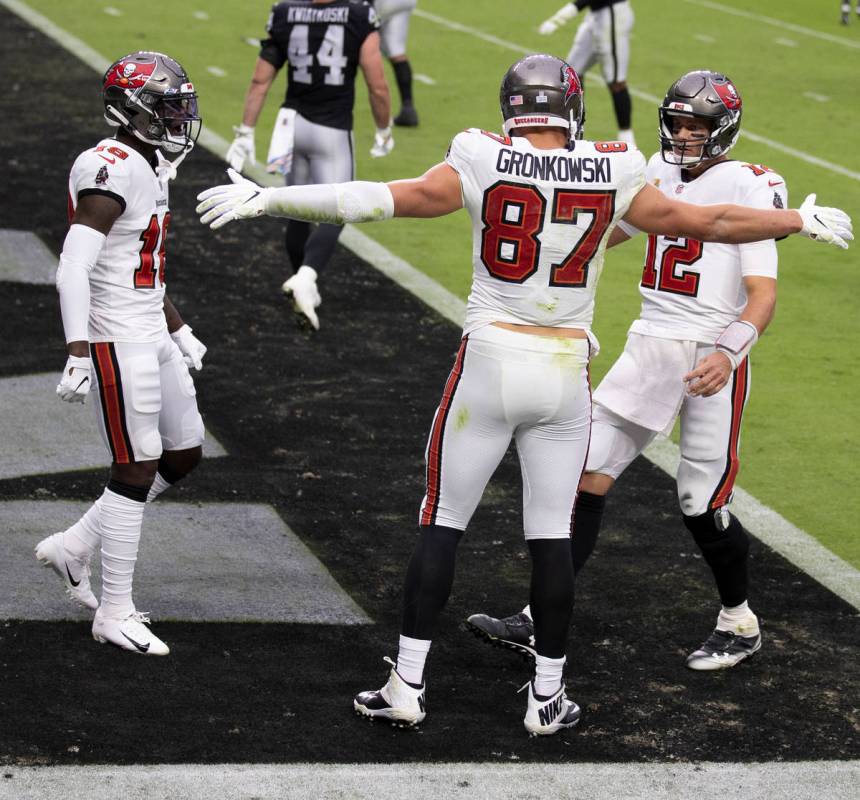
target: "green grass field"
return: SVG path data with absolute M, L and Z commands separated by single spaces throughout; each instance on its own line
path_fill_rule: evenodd
M 634 126 L 639 145 L 648 155 L 656 149 L 657 107 L 640 93 L 659 97 L 679 74 L 701 66 L 729 73 L 746 102 L 743 129 L 756 138 L 742 137 L 733 156 L 768 165 L 785 176 L 793 206 L 815 190 L 821 203 L 840 206 L 860 220 L 860 149 L 856 145 L 860 119 L 860 17 L 847 27 L 838 25 L 838 3 L 787 4 L 778 0 L 761 0 L 753 6 L 740 0 L 680 0 L 674 3 L 634 0 L 636 15 L 629 82 L 634 93 Z M 740 485 L 856 566 L 860 566 L 860 545 L 851 522 L 860 512 L 855 456 L 859 442 L 856 395 L 860 385 L 857 300 L 860 287 L 856 248 L 846 253 L 795 238 L 780 244 L 782 277 L 777 318 L 754 352 L 754 387 L 745 422 Z M 414 85 L 421 127 L 396 133 L 396 148 L 390 157 L 372 162 L 368 155 L 373 129 L 360 79 L 356 109 L 356 136 L 359 178 L 379 181 L 416 175 L 442 159 L 451 136 L 465 127 L 499 128 L 497 88 L 504 70 L 525 50 L 566 54 L 578 20 L 547 39 L 536 34 L 537 24 L 556 9 L 561 0 L 509 4 L 486 0 L 422 0 L 412 22 L 409 47 L 414 71 L 435 81 Z M 30 0 L 29 5 L 110 59 L 135 49 L 163 49 L 183 62 L 199 90 L 206 125 L 229 140 L 238 121 L 257 50 L 245 39 L 261 37 L 270 2 L 215 0 L 179 4 L 157 0 L 142 5 L 132 0 L 112 0 L 109 10 L 85 0 Z M 463 212 L 437 221 L 396 221 L 363 230 L 462 297 L 470 282 L 468 217 Z M 632 241 L 610 253 L 599 292 L 595 329 L 605 349 L 592 370 L 598 380 L 622 347 L 626 328 L 638 312 L 638 282 L 645 242 Z M 615 127 L 608 95 L 594 70 L 587 85 L 589 139 L 614 138 Z M 257 154 L 262 158 L 284 85 L 280 79 L 258 127 Z M 836 165 L 841 171 L 801 158 L 798 153 Z M 98 106 L 98 79 L 93 75 L 94 113 Z

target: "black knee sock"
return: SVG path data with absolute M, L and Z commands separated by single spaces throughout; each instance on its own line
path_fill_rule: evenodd
M 325 223 L 321 223 L 315 226 L 307 239 L 304 249 L 304 259 L 302 263 L 312 267 L 318 272 L 327 265 L 333 253 L 343 226 Z
M 565 539 L 533 539 L 528 541 L 532 562 L 532 572 L 530 596 L 530 608 L 535 627 L 535 645 L 539 655 L 552 658 L 561 658 L 565 656 L 567 639 L 574 600 L 574 575 L 569 542 Z
M 435 525 L 420 528 L 419 538 L 408 565 L 404 586 L 404 601 L 401 633 L 408 637 L 425 640 L 432 639 L 438 617 L 447 602 L 453 584 L 457 545 L 463 532 L 456 529 Z
M 571 539 L 571 545 L 574 573 L 578 574 L 592 553 L 598 537 L 601 525 L 606 499 L 605 495 L 598 495 L 583 491 L 579 491 L 574 512 L 574 520 Z
M 748 567 L 749 537 L 739 521 L 732 514 L 727 514 L 729 520 L 728 525 L 724 530 L 716 521 L 721 513 L 710 510 L 699 516 L 684 516 L 684 523 L 691 532 L 714 576 L 722 603 L 725 607 L 735 607 L 748 599 Z
M 392 62 L 392 66 L 403 105 L 412 105 L 412 72 L 410 62 L 406 60 L 402 61 Z
M 296 271 L 305 263 L 304 258 L 305 244 L 311 232 L 311 227 L 310 223 L 294 220 L 290 220 L 286 227 L 285 240 L 286 250 L 294 272 Z
M 630 129 L 631 125 L 632 111 L 632 105 L 630 95 L 628 89 L 624 88 L 616 92 L 611 92 L 617 122 L 619 130 L 625 130 Z

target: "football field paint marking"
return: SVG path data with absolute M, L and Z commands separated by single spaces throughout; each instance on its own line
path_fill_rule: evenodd
M 743 786 L 742 795 L 719 793 L 723 796 L 759 800 L 790 797 L 794 800 L 855 800 L 857 783 L 860 779 L 860 760 L 741 764 L 705 762 L 691 763 L 555 763 L 550 770 L 542 763 L 334 764 L 307 763 L 285 764 L 183 764 L 132 766 L 99 766 L 3 767 L 6 779 L 0 787 L 0 796 L 25 800 L 50 797 L 85 797 L 89 800 L 114 800 L 118 797 L 138 798 L 167 797 L 177 800 L 197 798 L 254 797 L 263 800 L 295 800 L 315 797 L 377 800 L 381 797 L 407 797 L 417 800 L 455 797 L 461 800 L 540 797 L 627 800 L 634 798 L 665 800 L 702 796 L 702 786 Z
M 436 81 L 432 78 L 424 74 L 420 73 L 415 73 L 414 76 L 415 80 L 424 84 L 429 85 L 436 85 Z
M 208 66 L 206 69 L 209 73 L 217 77 L 224 77 L 227 75 L 226 71 L 219 67 L 215 66 Z
M 814 101 L 823 103 L 830 101 L 830 97 L 825 95 L 820 94 L 813 92 L 804 92 L 803 96 Z
M 103 10 L 105 14 L 116 17 L 122 16 L 124 14 L 121 10 L 114 7 L 105 7 Z
M 62 403 L 56 395 L 55 389 L 63 362 L 59 362 L 56 372 L 0 377 L 0 406 L 3 410 L 3 457 L 0 461 L 0 480 L 43 474 L 47 472 L 56 473 L 90 469 L 106 468 L 111 460 L 99 434 L 91 397 L 85 405 Z M 204 458 L 224 457 L 227 452 L 208 430 L 203 445 Z M 39 425 L 32 425 L 33 419 L 39 419 Z
M 695 34 L 694 37 L 695 39 L 704 43 L 711 44 L 716 42 L 715 37 L 704 34 Z
M 252 47 L 257 48 L 261 47 L 261 40 L 257 38 L 251 37 L 246 37 L 244 40 L 246 44 Z
M 210 18 L 209 14 L 205 11 L 200 10 L 193 12 L 193 17 L 199 20 L 208 21 Z
M 139 559 L 147 567 L 135 574 L 135 595 L 146 607 L 157 598 L 158 618 L 191 622 L 255 622 L 324 625 L 372 625 L 372 621 L 272 507 L 264 503 L 185 503 L 160 499 L 146 508 L 145 535 L 141 538 Z M 3 532 L 4 558 L 0 560 L 0 580 L 16 590 L 0 594 L 0 619 L 39 620 L 92 619 L 67 598 L 54 571 L 40 568 L 33 555 L 33 546 L 44 537 L 73 523 L 91 506 L 89 501 L 45 500 L 0 501 L 0 528 Z M 99 573 L 98 559 L 93 559 L 93 571 Z M 93 586 L 101 585 L 97 574 Z
M 782 37 L 774 38 L 774 42 L 779 45 L 791 48 L 795 48 L 799 46 L 798 42 L 794 40 Z
M 58 258 L 34 232 L 9 229 L 0 229 L 0 280 L 34 284 L 53 285 L 56 279 Z
M 708 0 L 683 0 L 690 4 L 753 20 L 831 43 L 855 49 L 860 49 L 860 42 L 843 37 L 815 30 L 808 27 L 787 22 L 774 18 L 754 13 Z
M 758 538 L 856 608 L 860 609 L 860 572 L 774 511 L 756 501 L 764 513 L 760 519 L 751 514 L 747 527 Z M 351 225 L 346 225 L 340 242 L 409 291 L 443 316 L 458 325 L 462 325 L 465 318 L 465 303 L 435 281 Z M 106 58 L 19 0 L 0 0 L 3 4 L 98 72 L 103 72 L 110 63 Z M 675 459 L 679 457 L 677 446 L 669 440 L 651 445 L 644 455 L 673 476 Z M 199 143 L 220 157 L 224 158 L 229 144 L 224 138 L 204 128 L 199 138 Z M 248 176 L 264 184 L 278 186 L 283 185 L 273 176 L 267 175 L 261 165 L 245 171 Z M 496 44 L 524 53 L 520 46 L 489 37 Z M 460 30 L 466 27 L 443 19 L 441 24 Z M 442 19 L 416 9 L 419 16 L 436 20 Z M 769 527 L 779 527 L 778 535 L 769 536 Z M 740 502 L 742 491 L 735 489 L 736 503 Z M 486 38 L 480 31 L 478 38 Z
M 842 166 L 752 132 L 746 129 L 741 129 L 741 136 L 774 149 L 808 163 L 860 182 L 860 173 Z M 486 42 L 505 48 L 522 55 L 534 52 L 530 48 L 498 38 L 479 30 L 417 8 L 413 11 L 414 15 L 455 31 L 467 34 Z M 663 99 L 646 92 L 629 87 L 629 91 L 633 96 L 658 106 Z M 586 74 L 586 79 L 591 83 L 603 85 L 602 79 L 592 74 Z

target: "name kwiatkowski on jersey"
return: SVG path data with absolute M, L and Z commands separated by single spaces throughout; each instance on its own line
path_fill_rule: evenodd
M 610 158 L 606 157 L 578 157 L 562 155 L 547 155 L 537 156 L 502 147 L 497 157 L 496 170 L 501 173 L 526 178 L 562 182 L 593 182 L 608 183 L 612 181 Z

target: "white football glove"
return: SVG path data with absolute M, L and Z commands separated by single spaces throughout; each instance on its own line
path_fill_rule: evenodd
M 542 23 L 538 29 L 539 34 L 544 35 L 551 35 L 572 19 L 578 14 L 578 8 L 572 3 L 568 3 L 557 11 L 554 15 Z
M 59 383 L 56 388 L 56 393 L 63 401 L 73 403 L 84 403 L 91 386 L 91 359 L 87 357 L 78 357 L 69 355 Z
M 258 217 L 265 213 L 265 202 L 267 194 L 273 190 L 269 187 L 262 187 L 251 181 L 244 178 L 231 168 L 226 171 L 233 183 L 220 185 L 208 189 L 198 194 L 197 199 L 201 201 L 195 210 L 201 217 L 201 223 L 210 225 L 213 231 L 237 219 L 248 219 Z
M 390 124 L 388 127 L 381 129 L 377 128 L 374 139 L 374 143 L 370 151 L 370 155 L 374 158 L 379 158 L 388 155 L 392 150 L 394 146 L 394 141 Z
M 241 124 L 233 127 L 235 137 L 226 154 L 226 160 L 232 169 L 240 172 L 247 159 L 252 165 L 256 164 L 255 152 L 254 127 Z
M 815 204 L 817 194 L 810 194 L 806 198 L 800 208 L 796 209 L 802 218 L 803 227 L 799 233 L 816 241 L 833 244 L 843 249 L 848 249 L 848 241 L 854 240 L 852 223 L 850 216 L 840 209 L 819 206 Z
M 202 369 L 202 360 L 207 351 L 207 347 L 198 339 L 192 333 L 192 328 L 185 323 L 181 328 L 169 334 L 178 347 L 187 366 L 198 371 Z

